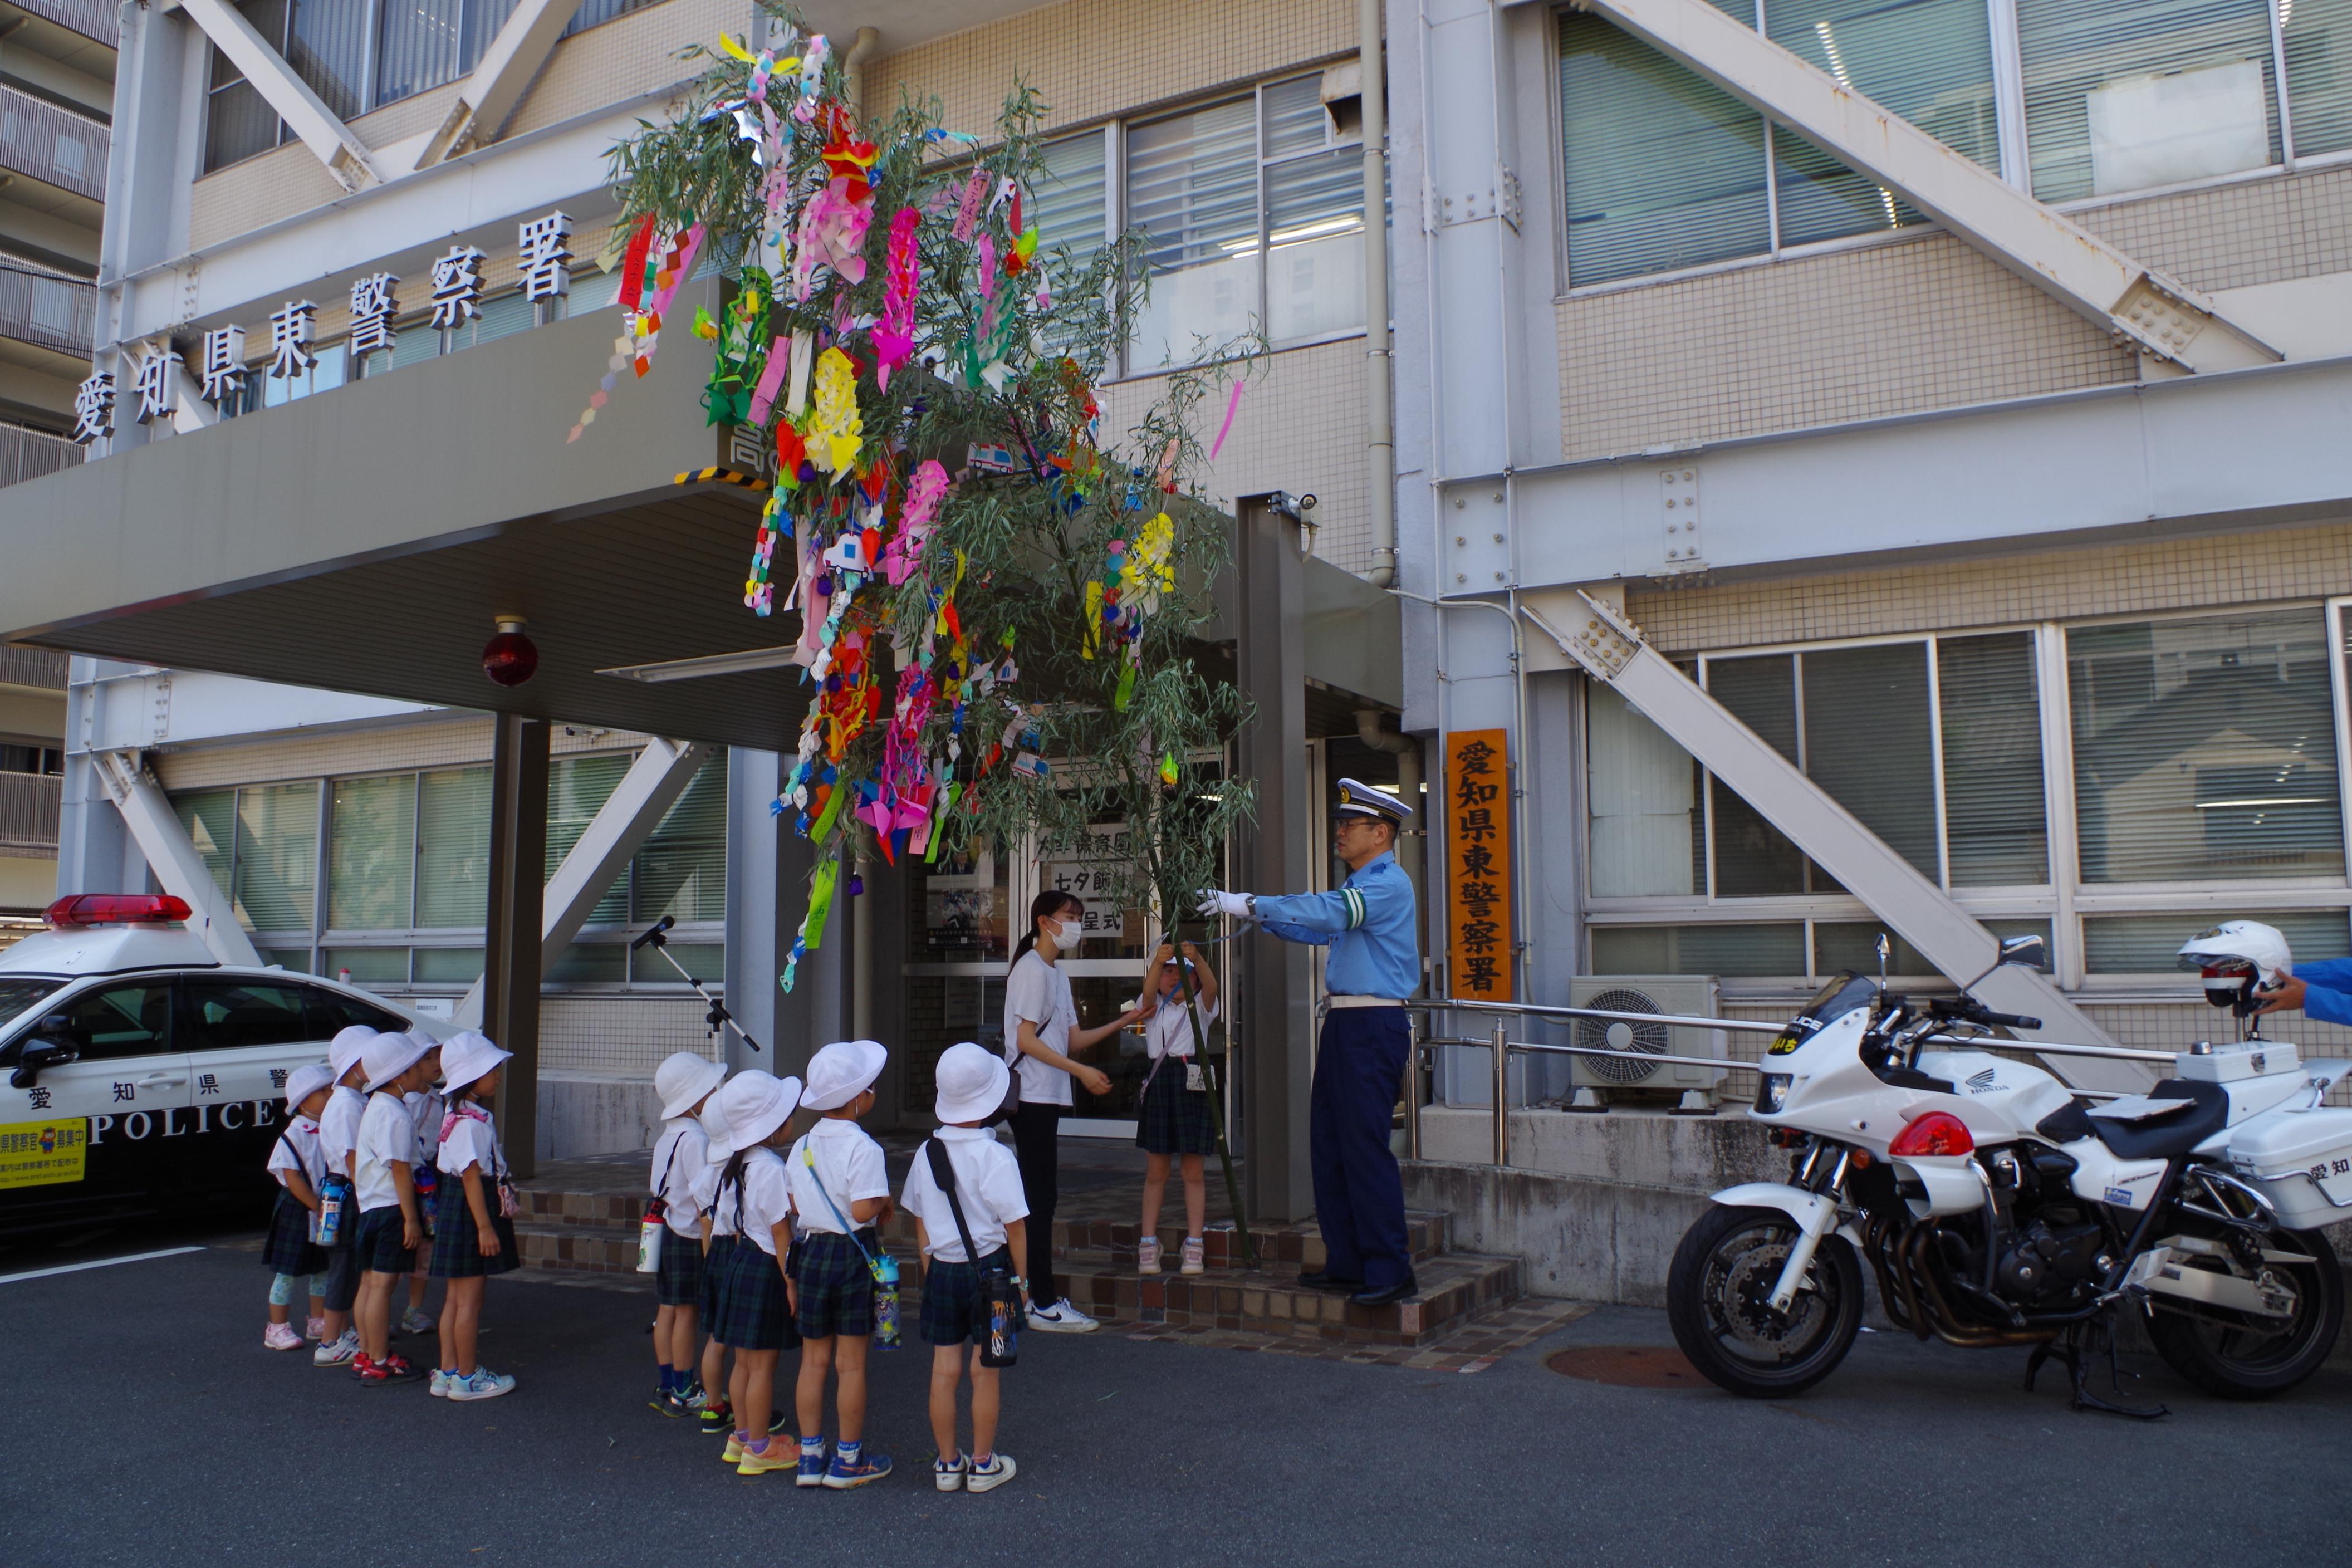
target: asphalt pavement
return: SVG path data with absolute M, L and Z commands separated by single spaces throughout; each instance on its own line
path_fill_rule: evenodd
M 521 1380 L 512 1396 L 465 1405 L 430 1400 L 421 1384 L 373 1389 L 260 1345 L 268 1276 L 235 1238 L 158 1226 L 0 1254 L 0 1275 L 181 1245 L 199 1251 L 0 1283 L 0 1406 L 8 1412 L 0 1476 L 0 1562 L 20 1568 L 110 1563 L 535 1564 L 1027 1563 L 1805 1564 L 1985 1563 L 2311 1564 L 2347 1561 L 2352 1521 L 2352 1375 L 2330 1371 L 2282 1401 L 2247 1406 L 2206 1399 L 2152 1363 L 2126 1359 L 2128 1394 L 2170 1404 L 2173 1415 L 2152 1425 L 2068 1412 L 2055 1372 L 2032 1395 L 2020 1391 L 2022 1352 L 1963 1352 L 1872 1333 L 1827 1384 L 1787 1403 L 1744 1403 L 1709 1389 L 1616 1387 L 1559 1376 L 1544 1360 L 1560 1347 L 1670 1343 L 1661 1312 L 1606 1307 L 1476 1374 L 1440 1373 L 1095 1336 L 1028 1336 L 1007 1382 L 1003 1447 L 1022 1466 L 1017 1480 L 987 1496 L 939 1495 L 929 1484 L 924 1347 L 877 1353 L 868 1441 L 896 1457 L 900 1473 L 856 1493 L 800 1492 L 782 1475 L 743 1479 L 718 1462 L 716 1442 L 649 1411 L 651 1295 L 634 1288 L 510 1278 L 490 1286 L 484 1359 Z

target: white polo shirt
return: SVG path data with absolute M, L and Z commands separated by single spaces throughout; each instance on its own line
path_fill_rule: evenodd
M 1189 1011 L 1180 989 L 1160 999 L 1156 1010 L 1144 1025 L 1148 1056 L 1154 1060 L 1169 1056 L 1183 1058 L 1192 1056 L 1195 1047 Z M 1218 1007 L 1213 1001 L 1202 1001 L 1200 1009 L 1203 1033 L 1218 1018 Z
M 398 1205 L 399 1197 L 392 1169 L 394 1162 L 414 1164 L 416 1153 L 415 1121 L 400 1095 L 385 1090 L 370 1095 L 359 1127 L 355 1184 L 362 1213 Z
M 775 1254 L 774 1229 L 781 1225 L 786 1226 L 789 1237 L 790 1198 L 784 1163 L 773 1149 L 761 1144 L 747 1153 L 742 1173 L 742 1232 L 772 1258 Z M 730 1223 L 732 1219 L 731 1190 L 721 1206 L 730 1210 Z
M 1034 1026 L 1040 1042 L 1055 1052 L 1069 1056 L 1069 1035 L 1078 1023 L 1070 979 L 1058 963 L 1048 963 L 1033 950 L 1023 954 L 1008 975 L 1003 1020 L 1004 1057 L 1019 1076 L 1023 1103 L 1073 1106 L 1072 1075 L 1022 1050 L 1019 1045 L 1019 1026 L 1024 1019 Z
M 297 1113 L 274 1143 L 266 1168 L 275 1173 L 281 1186 L 286 1185 L 286 1173 L 299 1171 L 316 1195 L 325 1171 L 324 1157 L 320 1148 L 319 1122 Z M 315 1210 L 308 1214 L 308 1240 L 317 1241 L 318 1215 Z
M 460 1177 L 468 1167 L 478 1164 L 485 1184 L 494 1183 L 506 1173 L 491 1114 L 472 1106 L 467 1112 L 462 1112 L 446 1138 L 439 1142 L 436 1156 L 436 1169 L 453 1177 Z
M 946 1148 L 955 1179 L 956 1195 L 975 1246 L 984 1258 L 1005 1245 L 1007 1223 L 1025 1218 L 1029 1212 L 1015 1155 L 986 1128 L 941 1127 L 933 1136 Z M 942 1262 L 968 1262 L 950 1197 L 937 1186 L 931 1173 L 928 1152 L 919 1148 L 902 1194 L 901 1205 L 924 1226 L 927 1255 Z
M 653 1152 L 649 1177 L 655 1194 L 662 1201 L 668 1227 L 677 1236 L 699 1238 L 698 1220 L 702 1205 L 693 1192 L 697 1179 L 709 1166 L 709 1140 L 698 1118 L 689 1115 L 667 1120 Z
M 854 1227 L 853 1205 L 858 1201 L 889 1196 L 883 1148 L 849 1119 L 825 1119 L 794 1142 L 785 1159 L 792 1202 L 802 1231 L 848 1234 L 841 1220 L 849 1219 Z M 806 1156 L 813 1151 L 815 1169 L 812 1172 Z
M 320 1141 L 327 1169 L 340 1175 L 350 1175 L 352 1159 L 356 1148 L 361 1122 L 367 1106 L 367 1097 L 356 1088 L 339 1084 L 334 1088 L 320 1119 Z

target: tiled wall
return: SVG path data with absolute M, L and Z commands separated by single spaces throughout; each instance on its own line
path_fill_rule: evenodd
M 2105 331 L 1947 235 L 1937 235 L 1558 301 L 1563 458 L 1570 460 L 2136 380 L 2136 358 L 2114 346 Z
M 1367 481 L 1364 340 L 1357 338 L 1272 354 L 1247 384 L 1232 431 L 1217 462 L 1204 465 L 1199 476 L 1213 504 L 1229 510 L 1234 497 L 1278 489 L 1316 495 L 1317 552 L 1344 569 L 1362 573 L 1373 565 L 1366 509 Z M 1127 432 L 1166 391 L 1168 378 L 1150 375 L 1098 388 L 1104 441 L 1125 441 Z M 1229 391 L 1220 384 L 1199 405 L 1197 433 L 1204 448 L 1213 441 L 1228 405 Z
M 608 1076 L 648 1079 L 665 1056 L 682 1049 L 710 1057 L 716 1053 L 705 1027 L 706 1005 L 695 997 L 606 997 L 550 994 L 541 999 L 541 1065 L 549 1069 L 592 1072 Z
M 2352 269 L 2352 167 L 2338 167 L 2289 176 L 2264 178 L 2086 210 L 2075 220 L 2147 267 L 2165 271 L 2199 289 L 2216 290 Z
M 1058 128 L 1123 113 L 1294 66 L 1356 52 L 1356 5 L 1343 0 L 1067 0 L 875 59 L 865 70 L 864 100 L 868 112 L 887 111 L 906 97 L 940 99 L 944 125 L 985 136 L 994 124 L 1005 92 L 1017 77 L 1050 105 L 1049 127 Z
M 2352 593 L 2352 522 L 2031 554 L 1845 574 L 1628 594 L 1627 613 L 1657 647 L 1675 653 L 2100 616 L 2154 613 Z

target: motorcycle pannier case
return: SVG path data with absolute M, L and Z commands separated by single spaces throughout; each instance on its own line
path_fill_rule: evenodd
M 2308 1229 L 2352 1219 L 2352 1109 L 2330 1107 L 2297 1113 L 2276 1113 L 2261 1117 L 2231 1136 L 2229 1151 L 2231 1163 L 2240 1175 L 2252 1179 L 2273 1203 L 2283 1221 L 2293 1229 Z

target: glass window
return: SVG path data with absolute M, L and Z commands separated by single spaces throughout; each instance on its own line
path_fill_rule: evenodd
M 384 1031 L 397 1031 L 409 1027 L 406 1019 L 326 988 L 312 986 L 304 988 L 314 1020 L 311 1026 L 315 1037 L 329 1039 L 342 1027 L 356 1025 Z
M 186 1019 L 193 1030 L 184 1047 L 191 1051 L 231 1049 L 299 1043 L 320 1038 L 305 1011 L 309 988 L 289 984 L 205 980 L 182 981 Z
M 486 950 L 481 947 L 458 948 L 417 948 L 414 954 L 414 977 L 417 984 L 469 985 L 483 975 L 486 965 Z
M 2331 694 L 2320 609 L 2150 622 L 2074 629 L 2067 640 L 2081 875 L 2089 883 L 2220 880 L 2342 875 L 2344 868 Z
M 185 794 L 173 798 L 174 814 L 188 835 L 220 892 L 226 896 L 230 892 L 235 840 L 236 793 L 233 789 Z
M 1588 684 L 1591 889 L 1598 897 L 1689 895 L 1705 890 L 1703 852 L 1695 853 L 1694 813 L 1696 769 L 1688 754 L 1610 687 Z
M 2276 163 L 2283 157 L 2266 0 L 2016 0 L 2033 192 L 2042 201 L 2056 201 L 2167 185 Z
M 1265 192 L 1267 331 L 1278 343 L 1362 328 L 1363 322 L 1363 163 L 1360 145 L 1326 147 L 1330 135 L 1318 74 L 1268 86 L 1262 92 Z
M 1039 227 L 1041 251 L 1066 247 L 1075 263 L 1082 264 L 1107 241 L 1108 184 L 1105 135 L 1099 131 L 1091 131 L 1045 142 L 1040 149 L 1041 176 L 1029 195 L 1028 218 Z
M 374 104 L 380 106 L 446 83 L 470 70 L 513 8 L 514 0 L 381 0 Z M 329 4 L 352 4 L 355 0 L 329 0 Z
M 408 980 L 409 949 L 403 947 L 341 947 L 326 949 L 322 967 L 329 976 L 347 984 L 362 985 L 381 984 L 405 984 Z
M 659 3 L 659 0 L 583 0 L 564 30 L 562 37 L 569 37 L 587 29 Z
M 2178 975 L 2177 952 L 2183 943 L 2213 925 L 2219 917 L 2210 910 L 2159 914 L 2097 915 L 2084 917 L 2085 961 L 2089 973 Z M 2287 938 L 2296 963 L 2352 957 L 2352 931 L 2344 910 L 2305 911 L 2246 911 L 2247 917 L 2276 927 Z
M 2280 0 L 2279 20 L 2284 48 L 2294 155 L 2304 157 L 2352 148 L 2352 0 Z
M 68 1026 L 63 1035 L 83 1060 L 109 1060 L 163 1054 L 171 1049 L 171 988 L 168 983 L 153 982 L 111 987 L 72 998 L 58 1009 L 67 1015 Z
M 551 764 L 545 868 L 550 879 L 628 771 L 634 759 L 625 753 L 560 758 Z M 585 923 L 618 925 L 629 919 L 629 879 L 625 869 L 605 892 Z
M 1137 314 L 1134 368 L 1185 363 L 1249 330 L 1259 311 L 1257 270 L 1258 217 L 1256 117 L 1255 98 L 1242 98 L 1132 128 L 1128 132 L 1128 221 L 1149 236 L 1145 261 L 1150 296 Z
M 409 926 L 415 863 L 416 778 L 413 773 L 388 777 L 339 780 L 334 783 L 331 810 L 328 925 L 332 929 L 356 931 L 398 929 Z
M 226 55 L 216 48 L 212 51 L 206 110 L 204 172 L 209 173 L 272 148 L 283 139 L 287 132 L 276 113 Z M 283 43 L 287 24 L 288 0 L 249 0 L 238 8 L 265 40 L 276 47 Z
M 365 79 L 370 14 L 374 0 L 293 0 L 291 26 L 285 53 L 287 62 L 336 117 L 349 121 L 369 108 Z M 394 10 L 418 0 L 386 0 Z
M 664 950 L 697 981 L 709 987 L 719 984 L 723 979 L 724 950 L 723 944 L 669 942 Z M 660 953 L 649 947 L 630 953 L 630 980 L 638 983 L 684 984 L 677 973 Z
M 2032 635 L 2018 633 L 1938 639 L 1937 648 L 1950 883 L 1955 887 L 2047 883 L 2049 877 L 2040 717 Z
M 296 973 L 311 973 L 312 950 L 306 946 L 294 948 L 263 948 L 258 951 L 264 966 L 277 967 Z
M 1939 875 L 1926 644 L 1920 642 L 1808 652 L 1801 656 L 1805 772 L 1856 817 L 1932 881 Z
M 1719 779 L 1711 779 L 1709 807 L 1712 820 L 1716 895 L 1725 898 L 1800 893 L 1806 890 L 1807 864 L 1801 852 L 1775 826 Z M 1798 741 L 1794 658 L 1781 655 L 1710 661 L 1706 673 L 1706 689 L 1739 720 L 1789 760 L 1802 763 Z
M 1801 977 L 1808 972 L 1803 922 L 1765 924 L 1697 924 L 1673 926 L 1594 926 L 1591 930 L 1594 974 L 1708 974 L 1737 977 Z
M 279 378 L 267 375 L 268 361 L 266 357 L 256 363 L 247 383 L 249 398 L 257 386 L 262 406 L 272 407 L 343 384 L 349 355 L 340 344 L 314 345 L 315 365 L 297 376 Z M 258 336 L 266 342 L 268 327 L 265 319 Z M 249 338 L 249 346 L 263 346 L 263 342 Z
M 634 906 L 627 918 L 637 922 L 649 922 L 669 913 L 683 921 L 725 920 L 727 774 L 723 752 L 704 763 L 684 794 L 671 807 L 634 862 Z
M 1823 921 L 1814 923 L 1815 975 L 1827 975 L 1848 970 L 1866 975 L 1879 973 L 1876 942 L 1884 933 L 1891 947 L 1885 970 L 1889 976 L 1950 978 L 1940 975 L 1939 971 L 1906 942 L 1887 929 L 1883 921 Z M 2042 938 L 2047 951 L 2052 925 L 2048 920 L 1993 920 L 1981 922 L 1997 938 L 2033 934 Z
M 236 913 L 244 924 L 256 931 L 309 931 L 315 918 L 314 895 L 317 873 L 320 784 L 314 782 L 246 787 L 237 791 L 236 860 L 233 894 Z
M 418 927 L 481 929 L 486 919 L 489 839 L 490 769 L 486 765 L 425 773 L 419 778 L 416 920 Z
M 621 984 L 627 976 L 628 950 L 625 943 L 611 942 L 586 943 L 574 942 L 567 946 L 545 976 L 551 984 Z

